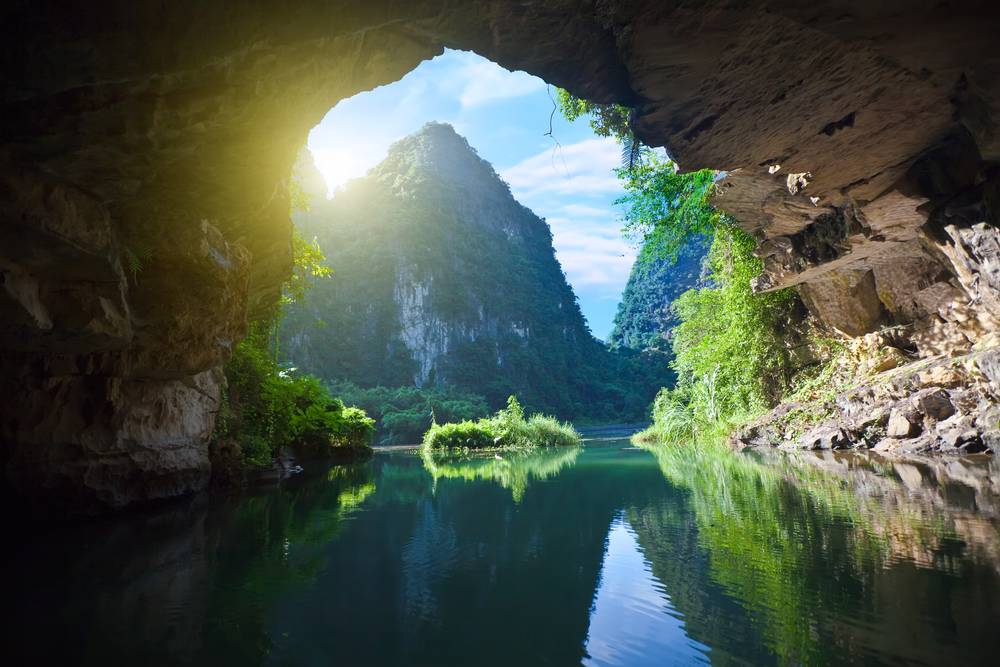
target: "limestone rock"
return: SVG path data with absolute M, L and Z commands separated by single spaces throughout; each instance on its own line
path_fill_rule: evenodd
M 850 447 L 851 442 L 845 431 L 835 423 L 827 422 L 813 428 L 797 440 L 795 448 L 806 450 L 833 450 L 846 449 Z
M 904 408 L 894 408 L 889 417 L 886 428 L 887 435 L 892 438 L 909 438 L 918 435 L 921 430 L 917 412 Z
M 271 307 L 291 266 L 287 181 L 296 153 L 311 127 L 339 100 L 397 79 L 445 47 L 473 50 L 511 69 L 523 69 L 591 100 L 632 105 L 634 131 L 649 146 L 666 146 L 684 169 L 714 168 L 727 171 L 715 201 L 763 241 L 768 271 L 755 282 L 764 290 L 805 283 L 815 312 L 849 336 L 891 323 L 910 325 L 919 355 L 963 353 L 997 330 L 997 175 L 986 168 L 996 159 L 1000 5 L 986 0 L 906 5 L 848 0 L 835 6 L 803 0 L 711 4 L 634 1 L 513 3 L 497 0 L 337 3 L 306 0 L 292 12 L 275 3 L 53 3 L 18 3 L 3 15 L 5 57 L 0 65 L 0 274 L 0 373 L 8 399 L 0 409 L 2 457 L 11 480 L 27 491 L 105 496 L 110 505 L 194 486 L 205 476 L 199 434 L 211 425 L 211 411 L 187 390 L 206 386 L 203 374 L 220 365 L 244 331 L 246 319 Z M 128 426 L 134 406 L 172 406 L 156 418 L 141 408 L 147 427 Z M 913 297 L 936 284 L 956 289 L 954 299 L 939 288 L 921 303 Z M 888 271 L 903 258 L 924 266 L 918 272 Z M 25 422 L 41 418 L 40 397 L 51 399 L 47 426 Z M 845 283 L 828 290 L 832 271 Z M 88 477 L 80 472 L 91 465 L 104 472 Z M 941 297 L 960 305 L 941 312 Z M 104 459 L 123 462 L 114 475 Z M 45 431 L 80 434 L 50 439 Z
M 913 400 L 919 411 L 926 417 L 936 421 L 940 421 L 951 417 L 955 412 L 955 408 L 951 401 L 947 392 L 940 388 L 931 388 L 922 390 L 914 395 Z

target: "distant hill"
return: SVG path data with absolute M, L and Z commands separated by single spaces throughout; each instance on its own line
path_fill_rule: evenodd
M 329 380 L 349 380 L 362 386 L 416 386 L 451 385 L 483 395 L 492 406 L 499 406 L 515 392 L 529 408 L 592 421 L 643 417 L 657 389 L 670 380 L 663 354 L 613 353 L 591 335 L 572 290 L 555 257 L 549 225 L 517 201 L 493 169 L 450 125 L 432 123 L 392 146 L 386 159 L 362 178 L 351 181 L 330 200 L 315 200 L 309 212 L 298 216 L 296 223 L 305 238 L 318 238 L 334 276 L 317 284 L 302 302 L 290 307 L 282 328 L 282 354 L 299 366 Z
M 651 247 L 643 246 L 632 269 L 617 310 L 612 331 L 607 340 L 613 349 L 647 350 L 652 349 L 670 350 L 670 331 L 678 322 L 671 305 L 682 293 L 697 286 L 702 272 L 702 264 L 711 242 L 709 238 L 700 238 L 692 241 L 682 248 L 674 261 L 655 257 Z

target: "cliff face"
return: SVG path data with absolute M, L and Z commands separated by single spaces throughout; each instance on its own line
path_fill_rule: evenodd
M 612 348 L 627 348 L 639 350 L 650 348 L 669 350 L 671 329 L 679 322 L 671 305 L 682 293 L 697 286 L 702 272 L 702 266 L 710 243 L 709 239 L 694 239 L 680 250 L 674 259 L 655 257 L 654 248 L 644 245 L 633 267 L 619 304 L 609 342 Z
M 504 182 L 449 125 L 433 123 L 393 145 L 387 158 L 363 178 L 351 181 L 329 201 L 317 202 L 296 221 L 304 238 L 316 238 L 325 252 L 334 277 L 314 285 L 302 302 L 290 308 L 283 327 L 283 351 L 290 361 L 324 378 L 350 380 L 359 384 L 392 386 L 449 384 L 482 394 L 497 407 L 515 393 L 531 407 L 567 416 L 593 416 L 603 407 L 614 410 L 603 386 L 613 380 L 614 357 L 589 332 L 573 293 L 556 259 L 549 225 L 515 200 Z M 655 388 L 646 388 L 642 400 L 649 401 Z
M 706 167 L 728 170 L 718 203 L 760 237 L 767 267 L 760 288 L 799 285 L 809 307 L 830 325 L 855 336 L 890 322 L 907 325 L 918 353 L 955 352 L 994 335 L 1000 304 L 997 225 L 1000 93 L 997 3 L 986 0 L 949 3 L 773 0 L 704 4 L 567 0 L 539 3 L 433 0 L 426 2 L 302 2 L 292 9 L 266 2 L 133 3 L 108 0 L 77 5 L 44 1 L 6 4 L 0 14 L 6 54 L 0 63 L 0 272 L 0 369 L 7 398 L 0 410 L 0 441 L 8 479 L 28 493 L 105 504 L 184 492 L 204 484 L 206 438 L 214 418 L 217 369 L 243 331 L 245 318 L 273 300 L 291 262 L 286 184 L 292 162 L 309 129 L 339 99 L 396 79 L 446 46 L 475 50 L 509 68 L 527 70 L 590 100 L 634 105 L 636 131 L 650 145 L 665 145 L 685 170 Z

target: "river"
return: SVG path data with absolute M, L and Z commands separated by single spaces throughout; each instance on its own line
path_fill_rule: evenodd
M 995 664 L 994 626 L 1000 617 L 1000 474 L 991 460 L 887 461 L 840 455 L 723 454 L 679 448 L 643 451 L 624 440 L 599 440 L 573 449 L 424 461 L 412 451 L 381 452 L 365 464 L 310 471 L 272 487 L 225 497 L 203 495 L 153 510 L 82 523 L 17 528 L 3 555 L 9 616 L 4 628 L 8 664 L 163 665 L 398 665 Z

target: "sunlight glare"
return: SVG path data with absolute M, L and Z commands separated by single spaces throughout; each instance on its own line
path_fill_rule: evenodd
M 378 158 L 367 161 L 360 159 L 357 151 L 345 149 L 324 148 L 312 148 L 313 158 L 316 166 L 326 182 L 328 192 L 327 196 L 332 197 L 336 190 L 349 180 L 363 176 L 372 167 L 378 162 Z

